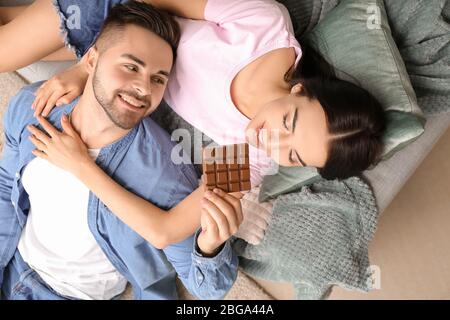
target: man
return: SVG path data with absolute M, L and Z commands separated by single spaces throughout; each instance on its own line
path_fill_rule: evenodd
M 175 280 L 176 272 L 190 292 L 202 299 L 223 297 L 235 280 L 237 272 L 237 260 L 227 240 L 218 246 L 216 241 L 210 242 L 207 229 L 181 242 L 161 250 L 154 247 L 123 223 L 72 175 L 33 155 L 34 146 L 28 130 L 31 125 L 37 125 L 31 107 L 38 84 L 23 88 L 11 101 L 4 120 L 6 141 L 0 165 L 0 282 L 3 299 L 113 299 L 119 297 L 128 282 L 132 283 L 135 299 L 177 299 Z M 102 169 L 133 193 L 165 209 L 173 207 L 197 187 L 197 177 L 192 166 L 173 164 L 170 158 L 172 144 L 168 135 L 147 116 L 158 106 L 161 101 L 172 66 L 179 37 L 179 31 L 176 24 L 169 15 L 143 3 L 133 2 L 112 9 L 95 44 L 87 54 L 89 77 L 83 95 L 70 104 L 54 109 L 47 120 L 59 129 L 61 121 L 70 121 L 88 147 L 91 155 Z

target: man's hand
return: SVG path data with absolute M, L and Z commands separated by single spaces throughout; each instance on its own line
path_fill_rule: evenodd
M 209 191 L 205 192 L 204 198 L 202 200 L 201 226 L 202 230 L 197 240 L 198 247 L 203 255 L 207 256 L 214 256 L 222 245 L 233 235 L 237 232 L 242 222 L 243 218 L 240 200 L 239 199 L 243 197 L 241 193 L 228 194 L 221 190 L 216 188 L 213 192 Z

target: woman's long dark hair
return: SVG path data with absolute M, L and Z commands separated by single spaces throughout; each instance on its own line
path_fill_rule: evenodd
M 318 53 L 311 47 L 307 45 L 302 45 L 303 52 L 302 57 L 295 70 L 288 75 L 286 79 L 292 86 L 301 83 L 304 89 L 301 94 L 305 95 L 310 99 L 317 99 L 323 108 L 326 115 L 328 130 L 332 137 L 329 143 L 327 160 L 323 168 L 318 168 L 319 173 L 326 179 L 344 179 L 361 173 L 379 160 L 383 149 L 382 137 L 386 122 L 385 113 L 380 103 L 366 90 L 350 82 L 337 78 L 331 65 Z

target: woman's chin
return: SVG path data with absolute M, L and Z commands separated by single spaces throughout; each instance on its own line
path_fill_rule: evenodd
M 273 154 L 272 150 L 269 149 L 271 148 L 268 148 L 264 145 L 260 143 L 259 143 L 257 147 L 256 148 L 260 151 L 264 152 L 269 158 L 272 158 L 272 154 Z
M 246 142 L 251 146 L 255 148 L 259 149 L 259 144 L 258 139 L 256 133 L 246 132 Z

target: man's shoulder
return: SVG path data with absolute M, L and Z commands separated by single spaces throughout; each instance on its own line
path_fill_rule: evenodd
M 42 82 L 38 82 L 23 87 L 19 91 L 15 96 L 13 96 L 9 102 L 8 108 L 6 111 L 4 122 L 10 126 L 21 127 L 25 126 L 33 121 L 34 111 L 31 107 L 33 102 L 35 99 L 35 93 L 37 89 L 41 86 Z
M 123 174 L 123 179 L 127 180 L 128 188 L 137 194 L 140 194 L 149 201 L 162 208 L 169 209 L 173 207 L 196 189 L 198 185 L 198 179 L 197 174 L 193 165 L 188 163 L 176 163 L 172 158 L 173 148 L 175 144 L 171 139 L 169 134 L 152 119 L 146 116 L 138 125 L 137 129 L 121 163 L 121 169 L 116 171 L 116 177 Z
M 35 98 L 35 93 L 43 83 L 43 81 L 39 82 L 38 82 L 27 85 L 21 88 L 18 92 L 12 99 L 14 99 L 22 102 L 23 103 L 27 102 L 31 105 Z
M 12 97 L 9 103 L 9 112 L 20 113 L 24 113 L 33 115 L 34 111 L 30 108 L 32 104 L 35 99 L 35 93 L 40 86 L 41 86 L 43 82 L 39 82 L 27 85 L 20 89 L 16 95 Z
M 24 93 L 29 94 L 35 95 L 34 94 L 42 85 L 45 81 L 40 81 L 38 82 L 32 83 L 24 86 L 20 91 L 19 89 L 19 93 L 24 92 L 22 93 L 26 94 Z
M 149 117 L 145 117 L 141 122 L 143 130 L 146 132 L 144 138 L 151 141 L 158 146 L 163 149 L 169 148 L 171 149 L 174 143 L 171 139 L 169 134 L 152 119 Z
M 151 148 L 152 152 L 157 151 L 163 158 L 167 158 L 167 160 L 171 160 L 173 150 L 177 143 L 171 138 L 170 134 L 151 118 L 146 116 L 141 122 L 139 136 L 143 145 L 144 143 L 146 147 Z M 171 164 L 173 161 L 170 161 Z
M 139 137 L 142 151 L 148 148 L 149 152 L 153 152 L 158 151 L 159 156 L 165 165 L 165 169 L 168 171 L 177 171 L 183 174 L 196 183 L 197 174 L 196 173 L 194 167 L 191 163 L 182 162 L 173 159 L 174 153 L 174 147 L 176 147 L 176 143 L 172 140 L 170 135 L 150 117 L 146 117 L 141 123 L 141 129 L 137 136 Z

